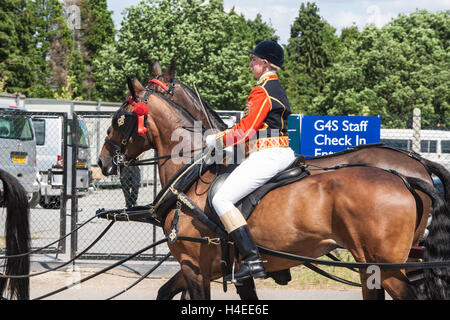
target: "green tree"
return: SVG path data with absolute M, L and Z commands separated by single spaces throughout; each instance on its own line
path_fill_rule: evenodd
M 36 0 L 29 4 L 36 17 L 36 22 L 35 36 L 37 49 L 39 53 L 39 72 L 37 77 L 33 84 L 31 93 L 37 97 L 46 97 L 53 98 L 55 94 L 61 94 L 62 90 L 66 90 L 68 77 L 73 75 L 72 67 L 76 61 L 77 57 L 74 46 L 72 32 L 67 25 L 63 12 L 63 4 L 56 0 Z M 73 86 L 70 90 L 70 94 L 77 90 Z
M 338 38 L 335 34 L 335 29 L 324 20 L 319 14 L 319 10 L 315 3 L 307 3 L 306 5 L 302 3 L 299 10 L 298 16 L 293 23 L 291 27 L 291 33 L 288 45 L 286 47 L 286 55 L 284 71 L 281 74 L 280 79 L 284 86 L 290 100 L 291 106 L 295 112 L 306 113 L 310 112 L 310 107 L 314 98 L 320 96 L 326 82 L 325 75 L 326 70 L 334 63 L 335 58 L 340 51 L 340 42 Z
M 432 14 L 422 10 L 409 15 L 402 15 L 380 30 L 372 26 L 364 28 L 357 40 L 343 50 L 337 62 L 327 71 L 327 83 L 321 96 L 314 99 L 312 110 L 317 113 L 335 115 L 381 115 L 385 126 L 405 127 L 407 123 L 403 115 L 411 115 L 414 108 L 420 108 L 425 119 L 424 126 L 432 125 L 431 120 L 442 125 L 449 126 L 450 98 L 450 54 L 448 49 L 449 41 L 449 11 Z
M 258 13 L 255 18 L 254 20 L 247 20 L 247 24 L 249 28 L 250 31 L 248 31 L 249 35 L 251 35 L 254 43 L 258 43 L 264 40 L 270 39 L 279 40 L 279 36 L 274 36 L 275 34 L 275 30 L 271 27 L 273 26 L 269 25 L 262 20 L 262 16 Z
M 84 66 L 83 70 L 78 70 L 79 74 L 76 78 L 78 82 L 77 86 L 80 88 L 78 95 L 86 99 L 97 98 L 98 95 L 95 91 L 95 85 L 93 77 L 94 70 L 92 65 L 95 58 L 99 57 L 99 50 L 104 46 L 114 42 L 115 32 L 114 24 L 111 16 L 113 11 L 107 10 L 107 0 L 78 0 L 80 8 L 81 20 L 81 31 L 77 40 L 77 45 L 80 49 L 81 61 Z M 77 57 L 74 62 L 79 61 L 80 57 Z
M 342 29 L 341 32 L 341 34 L 339 38 L 341 42 L 344 46 L 351 46 L 351 43 L 358 40 L 360 36 L 360 33 L 356 25 L 352 25 L 351 27 L 347 27 Z
M 144 82 L 151 76 L 153 61 L 159 60 L 163 68 L 168 66 L 173 59 L 177 64 L 177 78 L 192 87 L 195 81 L 201 95 L 214 107 L 224 109 L 241 109 L 252 86 L 251 72 L 248 67 L 249 57 L 246 50 L 254 47 L 256 36 L 245 19 L 232 11 L 228 13 L 224 12 L 222 0 L 212 0 L 207 3 L 199 0 L 149 0 L 141 2 L 138 6 L 128 8 L 121 28 L 118 33 L 118 44 L 106 44 L 94 62 L 98 90 L 105 100 L 122 100 L 126 92 L 125 74 L 135 75 Z
M 25 0 L 5 0 L 0 2 L 0 77 L 3 83 L 3 91 L 11 93 L 21 92 L 28 95 L 37 75 L 38 67 L 36 60 L 38 55 L 36 47 L 36 43 L 33 37 L 35 29 L 34 29 L 36 21 L 34 13 L 29 7 L 29 1 Z

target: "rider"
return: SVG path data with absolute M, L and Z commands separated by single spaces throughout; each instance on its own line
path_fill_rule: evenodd
M 274 40 L 264 40 L 256 45 L 254 51 L 246 51 L 252 54 L 250 65 L 254 77 L 259 80 L 249 95 L 243 117 L 240 122 L 230 129 L 214 135 L 206 136 L 206 143 L 207 147 L 224 148 L 245 143 L 245 150 L 250 154 L 227 178 L 212 199 L 212 204 L 221 221 L 237 247 L 243 259 L 241 269 L 233 276 L 237 280 L 241 280 L 249 277 L 260 278 L 266 275 L 260 255 L 249 231 L 246 221 L 241 213 L 234 204 L 253 191 L 264 184 L 278 173 L 286 168 L 295 158 L 294 152 L 289 146 L 287 131 L 288 116 L 292 112 L 285 92 L 279 82 L 277 72 L 282 67 L 284 60 L 283 48 Z

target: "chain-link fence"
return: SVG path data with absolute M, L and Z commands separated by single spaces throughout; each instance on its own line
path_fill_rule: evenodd
M 141 166 L 134 172 L 122 172 L 122 176 L 103 176 L 100 169 L 96 163 L 111 123 L 112 111 L 76 111 L 72 114 L 65 112 L 26 112 L 22 110 L 0 110 L 0 167 L 16 176 L 26 188 L 29 195 L 32 247 L 39 248 L 61 238 L 79 225 L 92 218 L 99 208 L 118 209 L 133 205 L 145 205 L 151 203 L 160 189 L 157 166 Z M 397 125 L 394 129 L 389 124 L 382 124 L 381 141 L 392 146 L 408 150 L 416 150 L 426 158 L 441 163 L 450 169 L 450 128 L 445 128 L 431 119 L 415 118 L 412 114 L 396 120 Z M 162 230 L 152 225 L 138 222 L 116 222 L 101 240 L 90 249 L 83 257 L 93 259 L 117 259 L 135 252 L 163 237 Z M 43 252 L 70 253 L 71 257 L 83 251 L 97 238 L 110 222 L 103 219 L 93 219 L 66 240 L 61 241 Z M 135 259 L 156 259 L 168 252 L 167 246 L 162 245 L 140 255 Z M 218 112 L 229 126 L 240 120 L 241 112 Z M 147 151 L 141 159 L 154 158 L 154 151 Z M 0 208 L 0 225 L 4 225 L 4 208 Z M 4 232 L 2 227 L 0 233 L 0 240 L 4 239 Z M 77 139 L 72 139 L 76 133 Z
M 391 122 L 384 123 L 382 118 L 382 127 L 380 135 L 381 142 L 400 149 L 417 152 L 425 158 L 429 160 L 437 162 L 443 165 L 450 171 L 450 128 L 445 125 L 450 119 L 446 119 L 441 116 L 431 115 L 433 116 L 425 116 L 421 115 L 420 110 L 416 109 L 414 113 L 395 117 L 396 126 Z M 389 119 L 392 120 L 394 116 Z

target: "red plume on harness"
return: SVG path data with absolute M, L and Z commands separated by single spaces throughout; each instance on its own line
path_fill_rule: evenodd
M 133 101 L 131 96 L 129 96 L 127 100 L 134 107 L 133 112 L 137 117 L 138 119 L 138 134 L 143 134 L 147 132 L 149 130 L 145 127 L 144 123 L 144 119 L 146 115 L 148 115 L 149 110 L 147 104 L 143 102 L 141 102 L 137 103 Z

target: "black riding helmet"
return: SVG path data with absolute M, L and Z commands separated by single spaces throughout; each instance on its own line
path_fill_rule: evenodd
M 247 52 L 252 54 L 262 59 L 265 59 L 271 63 L 281 68 L 284 62 L 284 52 L 282 47 L 278 44 L 276 40 L 264 40 L 257 44 L 254 50 L 252 51 L 247 50 Z

